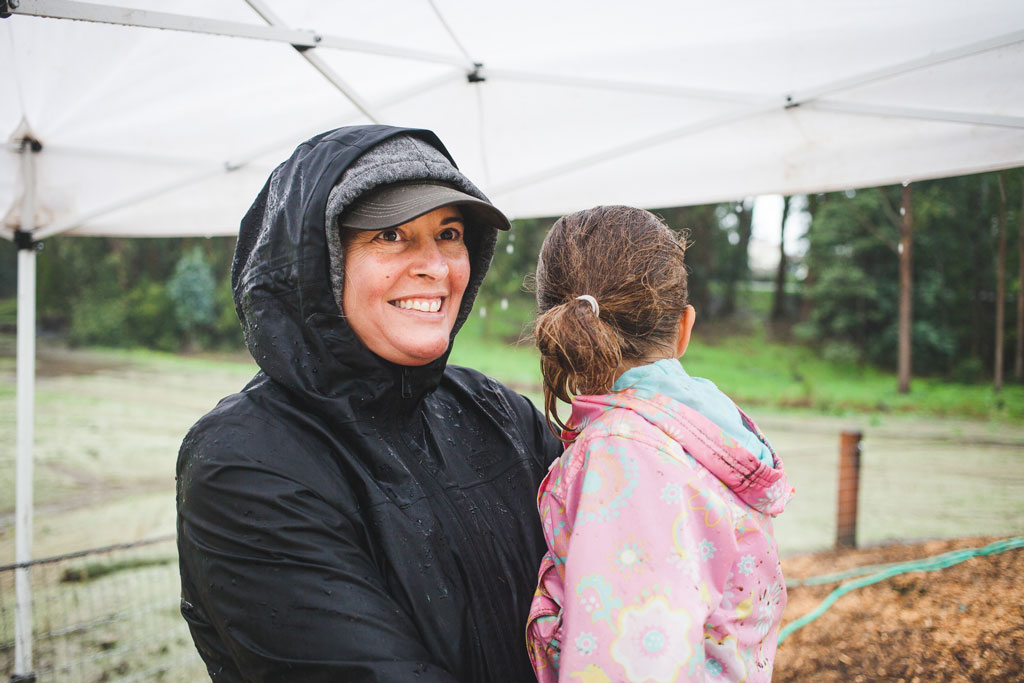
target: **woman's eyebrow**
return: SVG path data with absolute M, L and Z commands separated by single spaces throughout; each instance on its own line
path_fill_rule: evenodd
M 464 223 L 464 220 L 459 216 L 448 216 L 441 220 L 440 225 L 446 225 L 450 223 L 455 222 Z

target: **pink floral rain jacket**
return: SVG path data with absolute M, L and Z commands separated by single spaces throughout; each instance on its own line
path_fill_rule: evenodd
M 540 682 L 675 681 L 680 680 L 769 681 L 786 594 L 770 517 L 779 514 L 793 494 L 778 456 L 772 451 L 774 467 L 761 462 L 700 413 L 664 395 L 641 397 L 632 389 L 609 394 L 576 398 L 570 423 L 577 438 L 553 464 L 539 491 L 538 506 L 548 545 L 527 626 L 527 643 L 535 672 Z M 744 423 L 767 445 L 754 423 L 741 413 Z

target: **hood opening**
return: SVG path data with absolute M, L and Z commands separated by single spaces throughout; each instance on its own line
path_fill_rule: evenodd
M 468 316 L 492 257 L 498 234 L 495 228 L 467 224 L 465 240 L 470 257 L 470 276 L 445 354 L 427 365 L 405 368 L 376 356 L 355 336 L 342 313 L 341 296 L 344 280 L 344 251 L 337 220 L 347 206 L 363 193 L 383 184 L 406 181 L 430 180 L 448 184 L 465 193 L 487 201 L 486 196 L 459 171 L 438 139 L 429 131 L 381 126 L 362 126 L 335 130 L 315 137 L 299 146 L 273 173 L 242 222 L 231 275 L 236 306 L 250 352 L 264 373 L 290 390 L 315 402 L 348 400 L 355 394 L 362 402 L 401 397 L 404 373 L 411 398 L 416 400 L 437 385 L 444 370 L 454 337 Z

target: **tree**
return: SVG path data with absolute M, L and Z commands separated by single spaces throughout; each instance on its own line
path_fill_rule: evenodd
M 204 257 L 202 250 L 197 246 L 182 256 L 176 265 L 174 273 L 167 285 L 168 294 L 173 303 L 176 317 L 185 335 L 187 348 L 193 348 L 196 341 L 195 336 L 199 329 L 212 324 L 215 319 L 214 305 L 216 284 L 211 268 Z
M 749 260 L 749 245 L 752 231 L 753 199 L 749 198 L 743 200 L 720 205 L 720 225 L 728 229 L 732 223 L 735 231 L 729 233 L 729 242 L 734 244 L 729 256 L 728 268 L 724 275 L 725 290 L 720 312 L 723 317 L 733 316 L 737 309 L 736 300 L 739 284 L 748 280 L 750 275 Z
M 911 184 L 905 183 L 902 189 L 900 216 L 900 239 L 898 247 L 899 267 L 899 312 L 898 335 L 898 393 L 904 394 L 910 392 L 910 385 L 912 366 L 913 286 L 913 217 Z
M 785 227 L 789 214 L 791 202 L 791 196 L 784 196 L 783 201 L 783 209 L 780 224 L 779 251 L 779 260 L 776 275 L 775 290 L 771 314 L 771 320 L 778 321 L 785 317 L 785 291 L 787 264 L 787 259 L 785 249 Z
M 959 381 L 982 380 L 994 371 L 997 264 L 999 206 L 997 174 L 992 173 L 913 183 L 912 208 L 909 212 L 912 226 L 911 259 L 906 259 L 913 287 L 905 287 L 910 303 L 909 345 L 915 374 L 943 374 Z M 818 198 L 809 235 L 808 268 L 815 278 L 804 282 L 804 296 L 810 300 L 807 320 L 798 327 L 800 336 L 821 345 L 825 352 L 836 357 L 857 358 L 898 370 L 900 281 L 899 246 L 906 216 L 900 216 L 902 188 L 892 187 L 829 194 L 826 202 Z M 1021 205 L 1020 184 L 1006 183 L 1007 207 Z M 1015 213 L 1007 208 L 1007 224 Z M 1007 268 L 1014 266 L 1008 252 Z
M 1005 179 L 1003 172 L 998 174 L 999 208 L 997 220 L 996 291 L 994 371 L 994 391 L 1001 392 L 1003 383 L 1003 357 L 1005 314 L 1005 282 L 1006 260 L 1006 217 L 1007 209 Z
M 535 305 L 535 296 L 532 281 L 541 244 L 555 219 L 551 218 L 515 220 L 510 231 L 499 231 L 494 257 L 476 300 L 475 309 L 479 315 L 485 315 L 482 327 L 483 333 L 513 343 L 526 336 Z M 507 310 L 511 313 L 499 313 Z
M 662 216 L 668 225 L 686 236 L 688 245 L 685 258 L 689 271 L 688 289 L 690 302 L 697 310 L 698 315 L 705 319 L 714 318 L 718 311 L 715 293 L 722 291 L 723 276 L 728 267 L 730 253 L 735 248 L 730 243 L 727 230 L 722 229 L 719 207 L 715 204 L 654 210 L 655 214 Z
M 810 319 L 813 299 L 805 293 L 812 288 L 817 281 L 817 274 L 812 262 L 808 262 L 806 274 L 803 281 L 804 294 L 801 298 L 799 319 L 801 323 L 805 323 Z M 819 208 L 827 199 L 830 195 L 822 194 L 811 194 L 806 196 L 806 210 L 810 218 L 805 236 L 808 243 L 813 243 L 814 237 L 812 233 L 814 226 L 814 218 Z
M 1024 168 L 1020 172 L 1021 182 L 1021 200 L 1020 213 L 1018 217 L 1019 226 L 1018 245 L 1018 277 L 1015 366 L 1014 375 L 1018 381 L 1024 380 Z

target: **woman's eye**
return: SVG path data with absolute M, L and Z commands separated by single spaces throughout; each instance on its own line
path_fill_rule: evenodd
M 389 242 L 395 242 L 399 240 L 399 235 L 397 230 L 384 230 L 379 233 L 377 237 L 381 240 Z
M 461 235 L 460 231 L 454 228 L 447 228 L 439 234 L 438 239 L 445 241 L 456 241 L 460 239 Z

